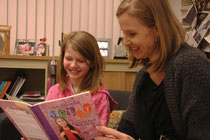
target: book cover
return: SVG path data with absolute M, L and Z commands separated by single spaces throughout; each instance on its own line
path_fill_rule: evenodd
M 5 81 L 2 81 L 0 85 L 0 92 L 3 86 Z
M 17 84 L 17 85 L 14 90 L 12 94 L 13 97 L 16 97 L 18 93 L 23 85 L 26 79 L 22 77 L 21 77 Z
M 7 81 L 7 83 L 3 91 L 0 96 L 0 99 L 2 99 L 7 91 L 11 83 L 11 81 Z
M 0 97 L 3 92 L 8 82 L 9 81 L 4 81 L 4 83 L 0 91 Z
M 75 137 L 79 140 L 80 139 L 90 140 L 101 134 L 95 127 L 101 125 L 100 119 L 98 115 L 90 94 L 89 91 L 85 93 L 77 94 L 76 95 L 54 100 L 42 102 L 37 104 L 33 105 L 23 102 L 11 100 L 4 100 L 0 99 L 0 106 L 4 111 L 25 139 L 29 139 L 29 138 L 33 139 L 52 140 L 61 140 L 65 138 L 70 140 L 72 136 Z
M 8 94 L 11 95 L 12 95 L 16 87 L 19 82 L 21 77 L 19 75 L 14 82 L 12 84 L 11 89 L 7 89 L 9 90 Z

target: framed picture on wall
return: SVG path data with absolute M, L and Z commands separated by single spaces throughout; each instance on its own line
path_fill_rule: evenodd
M 32 56 L 36 54 L 35 47 L 36 45 L 35 40 L 23 39 L 17 39 L 16 42 L 15 54 L 18 55 L 25 55 Z

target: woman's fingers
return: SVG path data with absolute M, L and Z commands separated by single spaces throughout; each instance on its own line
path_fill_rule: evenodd
M 104 136 L 103 138 L 105 139 L 101 139 L 99 140 L 113 139 L 128 140 L 135 140 L 133 138 L 126 134 L 125 134 L 113 129 L 105 127 L 106 126 L 97 126 L 97 129 L 102 132 L 102 133 L 106 135 L 106 139 Z

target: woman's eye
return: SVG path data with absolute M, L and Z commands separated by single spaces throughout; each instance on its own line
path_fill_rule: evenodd
M 133 36 L 137 34 L 135 33 L 129 33 L 129 36 Z

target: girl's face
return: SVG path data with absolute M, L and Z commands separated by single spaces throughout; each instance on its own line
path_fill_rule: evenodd
M 64 57 L 63 64 L 64 62 L 64 67 L 69 76 L 71 81 L 74 80 L 79 81 L 81 82 L 84 78 L 87 73 L 88 73 L 90 66 L 90 64 L 91 62 L 83 57 L 79 52 L 74 50 L 74 48 L 73 50 L 70 43 L 67 48 L 65 52 Z
M 125 12 L 126 13 L 124 13 L 118 17 L 118 21 L 122 30 L 124 34 L 124 45 L 128 47 L 132 50 L 132 52 L 137 59 L 139 59 L 152 58 L 156 53 L 156 39 L 158 35 L 157 29 L 155 26 L 150 28 L 141 23 L 137 17 L 132 16 Z
M 65 120 L 61 118 L 57 118 L 56 121 L 59 126 L 64 127 L 67 125 L 66 121 Z

